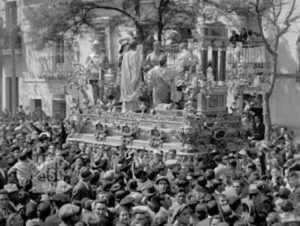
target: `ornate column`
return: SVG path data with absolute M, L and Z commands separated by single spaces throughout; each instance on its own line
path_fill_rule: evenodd
M 214 78 L 215 83 L 216 82 L 219 81 L 219 76 L 218 72 L 219 64 L 219 48 L 221 47 L 222 43 L 219 41 L 213 41 L 212 44 L 212 49 L 213 47 L 212 54 L 212 70 Z
M 226 51 L 228 44 L 227 42 L 223 42 L 220 50 L 220 56 L 219 73 L 218 80 L 220 85 L 224 85 L 224 84 L 226 80 Z
M 201 50 L 201 69 L 205 77 L 207 77 L 207 73 L 208 59 L 208 48 L 210 45 L 210 41 L 204 40 L 200 42 Z

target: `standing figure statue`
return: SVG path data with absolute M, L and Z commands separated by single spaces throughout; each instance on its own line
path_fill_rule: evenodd
M 155 41 L 153 44 L 153 52 L 152 52 L 149 54 L 147 56 L 144 63 L 144 68 L 145 72 L 147 72 L 153 68 L 153 67 L 158 65 L 159 63 L 159 57 L 164 54 L 163 53 L 161 50 L 161 45 L 159 41 Z
M 167 64 L 167 56 L 162 54 L 159 58 L 159 65 L 156 66 L 149 71 L 148 82 L 151 88 L 152 86 L 153 88 L 153 103 L 154 107 L 156 107 L 160 104 L 167 104 L 171 102 L 176 102 L 177 100 L 176 95 L 175 78 L 177 75 L 176 71 L 173 70 L 167 67 L 166 62 Z
M 182 43 L 180 44 L 179 45 L 179 53 L 177 59 L 176 68 L 177 72 L 181 73 L 182 75 L 187 71 L 189 71 L 191 64 L 190 60 L 191 58 L 191 54 L 186 43 Z
M 107 57 L 101 50 L 101 43 L 97 40 L 96 39 L 93 43 L 93 53 L 87 57 L 87 63 L 86 61 L 87 69 L 87 79 L 90 84 L 91 83 L 94 102 L 95 106 L 97 103 L 98 97 L 102 102 L 103 100 L 104 94 L 105 76 L 104 74 L 106 70 L 108 70 L 109 66 L 109 62 Z
M 129 52 L 125 53 L 123 57 L 122 67 L 121 72 L 121 89 L 122 111 L 124 113 L 129 111 L 136 112 L 139 108 L 139 101 L 140 89 L 142 81 L 141 66 L 142 68 L 142 61 L 143 55 L 137 52 L 137 42 L 133 39 L 129 44 Z

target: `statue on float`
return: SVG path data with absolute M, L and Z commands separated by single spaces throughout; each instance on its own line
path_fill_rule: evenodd
M 153 97 L 153 106 L 156 107 L 160 104 L 169 104 L 177 101 L 176 94 L 175 79 L 177 75 L 176 71 L 173 70 L 167 67 L 167 56 L 165 55 L 161 55 L 158 60 L 159 64 L 153 68 L 148 72 L 148 82 L 149 86 L 153 89 L 152 93 Z
M 103 102 L 104 91 L 105 79 L 104 75 L 105 73 L 109 68 L 109 62 L 107 57 L 101 50 L 101 43 L 97 40 L 96 39 L 93 43 L 93 53 L 88 56 L 87 59 L 86 63 L 87 67 L 87 80 L 90 84 L 92 86 L 92 90 L 94 103 L 96 106 L 98 98 L 100 98 Z
M 164 132 L 161 130 L 157 130 L 159 129 L 155 126 L 151 131 L 150 136 L 151 134 L 151 138 L 149 143 L 150 147 L 157 148 L 162 147 L 166 137 L 165 136 Z
M 123 59 L 121 73 L 121 82 L 120 87 L 121 91 L 122 109 L 122 113 L 129 112 L 136 112 L 139 108 L 139 100 L 140 90 L 142 82 L 142 75 L 141 71 L 143 55 L 137 52 L 137 43 L 135 40 L 131 40 L 129 44 L 130 50 L 124 54 Z

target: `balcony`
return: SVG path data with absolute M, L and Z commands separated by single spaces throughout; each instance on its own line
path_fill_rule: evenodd
M 39 79 L 52 80 L 66 80 L 72 75 L 73 67 L 72 63 L 68 62 L 58 62 L 56 58 L 54 57 L 40 57 L 39 60 L 40 67 L 40 72 Z
M 262 41 L 255 41 L 251 42 L 247 42 L 245 43 L 237 42 L 233 44 L 231 43 L 227 50 L 228 54 L 227 64 L 232 65 L 236 65 L 241 64 L 250 66 L 251 65 L 254 67 L 264 68 L 269 67 L 268 62 L 267 56 L 266 55 L 267 53 L 264 45 Z

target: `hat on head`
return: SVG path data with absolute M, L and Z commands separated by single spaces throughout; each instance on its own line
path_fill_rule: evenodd
M 34 186 L 36 187 L 32 187 L 29 191 L 29 193 L 34 194 L 43 194 L 44 192 L 42 188 L 40 187 Z
M 112 181 L 113 181 L 114 177 L 114 171 L 112 170 L 108 170 L 108 171 L 104 173 L 103 178 L 103 180 Z
M 120 205 L 121 206 L 134 206 L 134 201 L 135 201 L 133 197 L 127 196 L 121 200 Z
M 71 148 L 73 146 L 69 143 L 64 143 L 62 146 L 62 150 L 66 150 Z
M 171 168 L 177 166 L 179 164 L 178 160 L 174 159 L 170 160 L 167 160 L 165 163 L 165 165 L 169 168 Z
M 115 197 L 116 201 L 120 202 L 126 195 L 126 192 L 124 190 L 120 190 L 115 193 Z
M 82 178 L 87 178 L 91 176 L 92 174 L 92 173 L 88 167 L 84 167 L 83 169 L 82 167 L 80 174 Z
M 57 194 L 61 194 L 66 193 L 72 190 L 72 186 L 66 183 L 65 181 L 61 180 L 57 183 L 57 186 L 55 192 Z
M 39 203 L 37 207 L 37 211 L 44 212 L 50 211 L 51 210 L 51 206 L 49 201 L 43 201 Z
M 278 193 L 278 195 L 279 197 L 284 199 L 288 199 L 291 193 L 291 192 L 288 188 L 282 187 L 281 187 Z
M 16 184 L 8 184 L 4 186 L 4 190 L 8 192 L 6 193 L 12 193 L 20 191 L 19 190 Z
M 168 177 L 164 176 L 161 176 L 157 178 L 155 182 L 156 185 L 158 185 L 159 181 L 164 180 L 170 185 L 170 183 Z
M 66 204 L 64 205 L 60 208 L 59 213 L 60 218 L 68 217 L 78 214 L 80 212 L 80 208 L 76 205 L 70 204 Z
M 256 184 L 250 184 L 249 189 L 249 194 L 255 194 L 259 193 L 259 191 Z
M 121 190 L 121 185 L 118 183 L 114 183 L 110 189 L 111 192 L 115 192 L 119 190 Z
M 180 205 L 176 207 L 175 208 L 173 212 L 172 219 L 171 221 L 173 225 L 174 224 L 177 217 L 179 215 L 186 209 L 190 207 L 189 206 L 185 204 L 181 205 Z
M 70 201 L 67 195 L 63 194 L 54 194 L 52 197 L 52 201 L 63 204 L 66 204 Z
M 151 186 L 146 187 L 145 191 L 144 189 L 142 193 L 142 194 L 147 197 L 150 197 L 156 194 L 157 191 L 155 187 L 151 185 Z
M 31 219 L 26 222 L 26 226 L 42 226 L 43 225 L 41 221 L 38 219 Z

